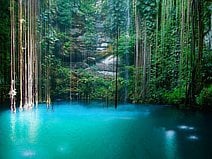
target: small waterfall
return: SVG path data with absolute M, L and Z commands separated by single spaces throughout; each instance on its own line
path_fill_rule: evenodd
M 97 64 L 98 70 L 97 72 L 106 76 L 115 76 L 114 67 L 113 69 L 114 61 L 116 61 L 117 58 L 113 55 L 111 55 L 102 60 L 98 63 Z
M 113 56 L 115 55 L 111 55 L 109 56 L 105 59 L 104 59 L 100 62 L 106 65 L 108 65 L 113 64 L 113 63 L 116 59 L 117 58 Z

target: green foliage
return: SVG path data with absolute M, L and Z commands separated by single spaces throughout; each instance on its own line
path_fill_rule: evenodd
M 202 63 L 203 63 L 202 70 L 203 82 L 207 85 L 212 83 L 212 75 L 211 77 L 212 73 L 212 61 L 211 63 L 212 59 L 212 50 L 209 49 L 211 48 L 206 49 L 205 47 Z
M 56 1 L 56 5 L 55 7 L 57 8 L 56 17 L 57 17 L 55 23 L 60 26 L 60 29 L 65 30 L 65 28 L 69 28 L 71 26 L 72 16 L 71 9 L 69 8 L 73 8 L 73 2 L 69 0 L 58 0 Z
M 63 67 L 60 61 L 53 57 L 52 59 L 51 57 L 51 66 L 49 66 L 51 70 L 50 74 L 51 78 L 51 95 L 53 99 L 69 99 L 70 89 L 70 69 L 68 68 Z
M 125 1 L 121 0 L 115 0 L 117 1 L 111 0 L 107 0 L 103 2 L 103 10 L 104 10 L 106 14 L 105 27 L 107 28 L 108 34 L 112 36 L 113 37 L 115 37 L 117 33 L 118 29 L 118 27 L 120 31 L 126 30 L 127 18 L 128 18 L 127 14 L 128 14 L 128 5 Z
M 91 72 L 88 72 L 81 70 L 80 71 L 78 85 L 78 91 L 81 98 L 90 99 L 105 99 L 112 100 L 114 99 L 115 87 L 115 79 L 111 77 L 108 77 L 106 78 L 103 76 L 96 75 Z M 118 78 L 118 91 L 120 95 L 125 85 L 125 80 L 124 82 L 123 78 Z
M 130 54 L 130 57 L 134 56 L 133 55 L 133 50 L 135 43 L 134 39 L 134 35 L 128 37 L 128 35 L 124 32 L 120 35 L 119 40 L 119 47 L 118 45 L 119 53 L 118 52 L 119 56 L 124 57 L 125 54 Z M 114 44 L 115 47 L 116 43 L 116 41 Z
M 41 81 L 43 90 L 45 91 L 45 86 L 50 80 L 51 96 L 54 98 L 68 99 L 70 95 L 70 89 L 75 93 L 84 98 L 96 99 L 105 98 L 113 100 L 115 92 L 115 82 L 114 77 L 101 75 L 93 70 L 89 71 L 81 69 L 75 69 L 76 62 L 85 62 L 87 57 L 93 57 L 97 60 L 116 53 L 118 29 L 119 31 L 119 42 L 118 46 L 119 66 L 118 91 L 120 99 L 123 99 L 127 89 L 128 93 L 127 98 L 133 102 L 144 103 L 158 103 L 181 104 L 188 100 L 187 98 L 197 98 L 190 100 L 199 105 L 204 105 L 209 106 L 211 102 L 211 94 L 212 90 L 211 85 L 211 49 L 208 42 L 206 41 L 201 55 L 201 39 L 200 32 L 203 31 L 206 36 L 211 28 L 210 15 L 211 17 L 211 4 L 207 1 L 194 1 L 195 5 L 201 7 L 199 11 L 204 11 L 198 16 L 197 8 L 190 6 L 188 1 L 164 0 L 145 0 L 141 1 L 105 0 L 101 1 L 93 0 L 55 0 L 51 1 L 41 1 L 41 7 L 40 18 L 38 21 L 38 26 L 41 37 L 41 57 L 42 69 Z M 9 6 L 9 1 L 3 0 L 0 3 L 0 64 L 0 92 L 8 92 L 10 60 L 10 31 Z M 97 54 L 96 48 L 98 39 L 102 39 L 102 41 L 107 41 L 106 38 L 110 39 L 105 52 Z M 139 57 L 135 57 L 136 45 L 139 45 Z M 204 22 L 200 30 L 197 22 Z M 104 27 L 98 31 L 97 24 Z M 6 94 L 1 93 L 0 96 L 5 98 Z M 139 24 L 135 24 L 136 17 Z M 135 85 L 140 90 L 135 90 Z M 135 64 L 138 59 L 139 65 Z M 105 38 L 103 34 L 108 34 Z
M 10 22 L 9 1 L 7 0 L 1 0 L 0 3 L 0 102 L 4 101 L 9 98 L 9 97 L 8 93 L 10 88 Z
M 69 99 L 70 89 L 70 70 L 66 68 L 62 67 L 59 67 L 59 69 L 58 67 L 56 71 L 55 69 L 54 77 L 52 81 L 52 93 L 53 99 Z
M 207 86 L 209 87 L 204 87 L 198 96 L 197 95 L 196 102 L 197 104 L 202 106 L 211 107 L 212 99 L 212 85 Z
M 164 93 L 163 97 L 165 102 L 164 103 L 174 104 L 177 105 L 182 104 L 185 100 L 185 93 L 186 95 L 185 90 L 185 88 L 179 87 L 177 87 L 172 90 L 172 91 Z

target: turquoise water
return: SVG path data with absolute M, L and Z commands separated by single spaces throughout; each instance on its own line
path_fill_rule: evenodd
M 117 110 L 111 107 L 108 108 L 102 103 L 95 102 L 88 104 L 76 102 L 62 102 L 54 104 L 48 109 L 42 104 L 36 109 L 21 112 L 11 113 L 9 110 L 0 112 L 0 159 L 20 159 L 25 158 L 48 159 L 197 159 L 208 159 L 212 157 L 212 122 L 211 114 L 204 114 L 196 112 L 188 112 L 180 111 L 170 107 L 165 106 L 137 105 L 128 104 L 119 106 Z

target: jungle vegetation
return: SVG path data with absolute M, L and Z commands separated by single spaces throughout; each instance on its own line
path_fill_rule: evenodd
M 29 107 L 40 102 L 50 103 L 56 100 L 104 100 L 108 102 L 114 102 L 116 106 L 118 102 L 166 104 L 177 105 L 186 108 L 199 108 L 204 109 L 211 108 L 212 98 L 212 6 L 211 0 L 85 0 L 9 0 L 0 0 L 0 102 L 7 102 L 10 97 L 12 103 L 18 103 L 19 107 Z

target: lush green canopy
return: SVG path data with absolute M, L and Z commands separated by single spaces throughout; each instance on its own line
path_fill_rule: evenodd
M 211 106 L 212 87 L 211 66 L 212 57 L 211 34 L 212 30 L 211 21 L 212 16 L 211 11 L 212 5 L 210 1 L 204 0 L 194 1 L 196 0 L 147 0 L 143 1 L 139 0 L 88 0 L 84 1 L 80 0 L 75 1 L 69 0 L 48 0 L 40 2 L 39 11 L 37 15 L 37 40 L 36 45 L 40 47 L 38 56 L 38 60 L 41 65 L 39 68 L 39 101 L 46 101 L 47 93 L 53 100 L 60 99 L 101 99 L 109 101 L 113 101 L 115 94 L 118 93 L 118 100 L 139 103 L 160 103 L 173 104 L 191 107 L 199 107 L 203 108 Z M 10 79 L 9 73 L 10 69 L 10 29 L 9 2 L 5 0 L 0 1 L 0 39 L 1 43 L 0 48 L 0 83 L 1 101 L 8 98 Z M 114 62 L 110 65 L 106 65 L 101 62 L 106 59 L 112 55 Z M 117 72 L 118 78 L 117 80 L 114 75 L 107 74 L 116 72 L 116 66 L 118 66 Z M 20 11 L 16 6 L 17 16 Z M 118 81 L 118 91 L 115 86 Z

